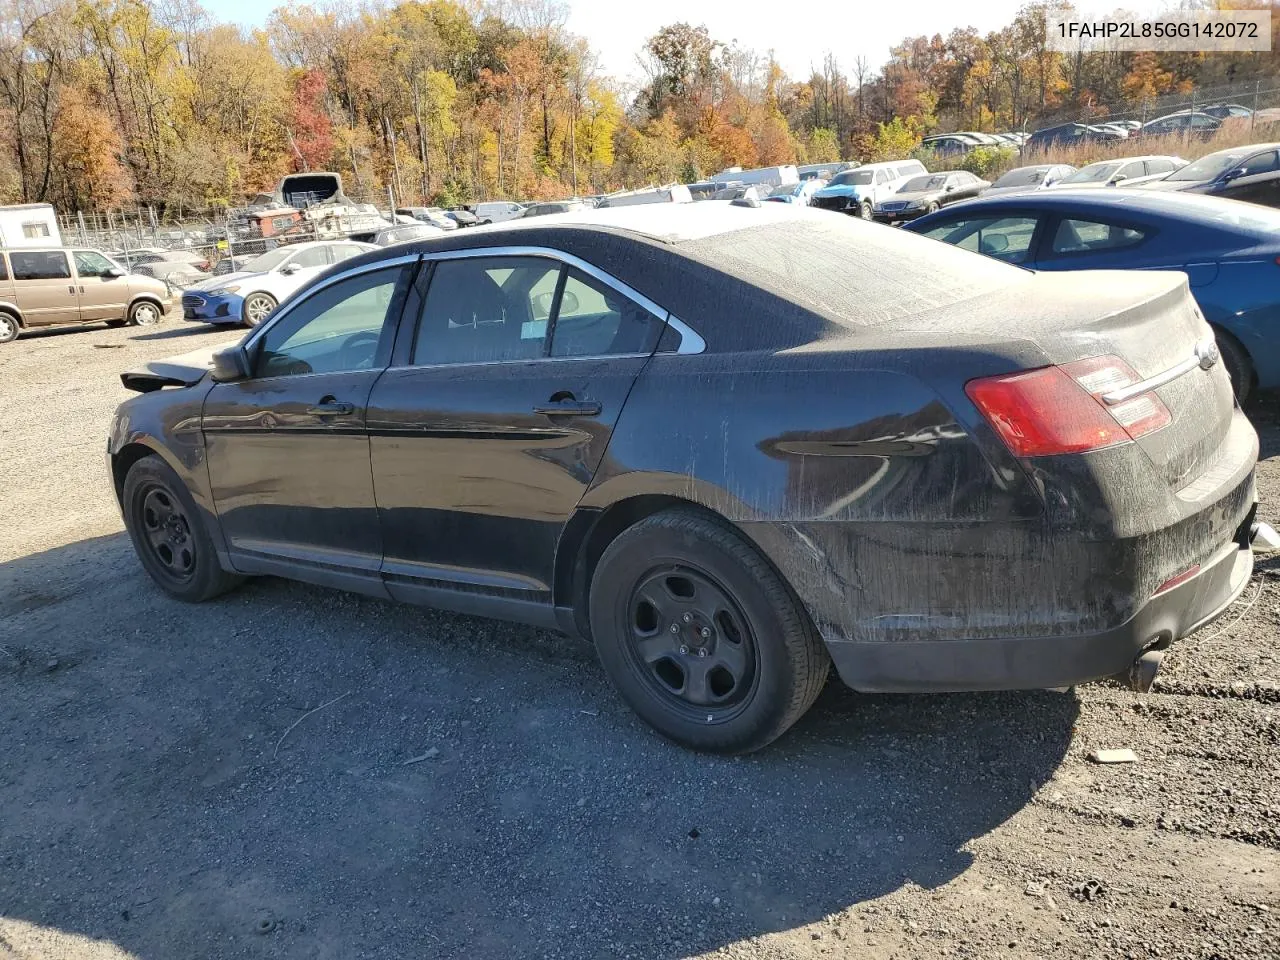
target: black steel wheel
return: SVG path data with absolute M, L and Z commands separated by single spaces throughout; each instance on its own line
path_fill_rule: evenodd
M 219 564 L 213 545 L 199 518 L 195 504 L 177 474 L 157 456 L 146 456 L 133 465 L 126 476 L 123 492 L 123 511 L 127 530 L 140 561 L 153 580 L 168 593 L 182 600 L 197 602 L 209 599 L 235 586 L 241 579 L 224 571 Z
M 688 747 L 714 752 L 742 753 L 763 747 L 791 727 L 815 700 L 827 677 L 830 658 L 798 600 L 756 548 L 731 526 L 710 514 L 683 508 L 660 512 L 624 531 L 604 550 L 590 583 L 589 616 L 594 643 L 604 668 L 628 705 L 659 732 Z

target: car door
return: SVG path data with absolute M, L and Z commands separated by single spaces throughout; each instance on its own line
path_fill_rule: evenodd
M 977 192 L 977 179 L 968 174 L 950 174 L 947 178 L 938 201 L 941 206 L 948 205 L 975 196 Z
M 376 511 L 365 419 L 370 390 L 389 360 L 394 334 L 416 256 L 364 267 L 331 280 L 273 316 L 247 343 L 253 374 L 246 380 L 213 386 L 201 412 L 212 498 L 236 569 L 247 573 L 283 573 L 300 579 L 381 594 L 382 539 Z
M 1138 180 L 1146 176 L 1147 170 L 1145 162 L 1141 160 L 1132 160 L 1122 165 L 1109 179 L 1108 185 L 1116 186 L 1123 185 L 1127 182 Z
M 1172 263 L 1161 257 L 1156 261 L 1143 255 L 1143 245 L 1154 232 L 1154 228 L 1146 224 L 1117 219 L 1104 219 L 1083 214 L 1071 217 L 1053 217 L 1039 234 L 1036 262 L 1027 265 L 1043 270 L 1125 269 L 1158 269 L 1179 270 L 1186 273 L 1192 290 L 1212 283 L 1217 278 L 1218 266 L 1216 261 Z
M 368 415 L 376 496 L 384 539 L 383 575 L 391 596 L 479 612 L 506 606 L 519 619 L 550 623 L 555 549 L 562 530 L 594 476 L 628 392 L 659 340 L 666 321 L 659 308 L 585 266 L 548 255 L 502 255 L 482 250 L 440 257 L 419 281 L 427 286 L 414 335 L 397 341 L 395 361 L 375 386 Z
M 76 275 L 77 292 L 80 304 L 80 318 L 86 321 L 123 319 L 127 310 L 129 295 L 128 282 L 116 265 L 99 252 L 90 250 L 73 250 L 72 260 Z
M 36 326 L 78 322 L 80 318 L 79 301 L 76 284 L 73 278 L 67 253 L 61 250 L 11 250 L 9 254 L 15 303 L 21 312 L 25 325 Z
M 1214 193 L 1219 196 L 1274 206 L 1280 205 L 1280 157 L 1274 149 L 1251 156 L 1237 167 L 1243 173 L 1229 181 Z

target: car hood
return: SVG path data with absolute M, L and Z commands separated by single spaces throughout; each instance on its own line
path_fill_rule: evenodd
M 258 273 L 253 273 L 245 271 L 240 271 L 211 277 L 187 288 L 189 290 L 205 292 L 221 288 L 223 286 L 263 275 Z
M 1210 181 L 1193 181 L 1183 180 L 1175 181 L 1164 179 L 1148 180 L 1136 185 L 1144 189 L 1167 191 L 1187 190 L 1207 186 Z
M 832 198 L 858 196 L 868 191 L 872 185 L 841 184 L 822 188 L 814 193 L 814 198 Z
M 168 386 L 177 387 L 191 386 L 202 380 L 212 364 L 213 354 L 222 347 L 206 347 L 173 357 L 147 362 L 140 367 L 127 370 L 121 374 L 121 381 L 126 388 L 141 393 L 152 392 Z
M 1023 185 L 1000 187 L 992 187 L 986 188 L 980 196 L 987 197 L 1017 193 L 1021 193 L 1034 192 L 1045 188 L 1043 184 L 1035 184 L 1033 185 Z
M 916 191 L 908 193 L 900 192 L 894 193 L 883 202 L 886 204 L 891 203 L 904 202 L 931 201 L 939 199 L 943 195 L 941 191 L 935 190 L 928 190 L 924 191 Z

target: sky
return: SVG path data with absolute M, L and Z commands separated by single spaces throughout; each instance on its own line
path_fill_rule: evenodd
M 940 33 L 944 36 L 957 27 L 973 26 L 982 34 L 1007 25 L 1026 0 L 979 0 L 967 3 L 950 0 L 836 0 L 832 3 L 791 5 L 785 2 L 754 0 L 569 0 L 568 30 L 585 37 L 599 54 L 604 72 L 622 80 L 638 80 L 642 75 L 635 59 L 645 40 L 664 25 L 682 21 L 695 25 L 705 24 L 714 40 L 738 43 L 765 55 L 770 49 L 785 72 L 796 79 L 809 76 L 810 68 L 820 66 L 827 51 L 833 52 L 846 74 L 858 55 L 866 56 L 873 70 L 884 64 L 891 48 L 907 36 Z M 220 20 L 254 26 L 262 25 L 277 3 L 272 0 L 202 0 L 207 9 Z M 1167 3 L 1133 0 L 1125 5 L 1132 9 L 1159 8 Z

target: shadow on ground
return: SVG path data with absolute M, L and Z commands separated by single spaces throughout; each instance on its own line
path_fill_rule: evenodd
M 729 759 L 694 755 L 654 737 L 613 697 L 589 648 L 552 634 L 264 579 L 200 608 L 171 602 L 145 581 L 124 535 L 82 542 L 0 565 L 0 811 L 0 917 L 112 942 L 136 957 L 674 957 L 801 925 L 910 883 L 930 888 L 950 881 L 971 864 L 964 846 L 1018 812 L 1064 756 L 1078 710 L 1075 696 L 1047 692 L 976 696 L 858 697 L 833 683 L 811 713 L 783 740 L 755 756 Z
M 186 323 L 182 325 L 134 336 L 130 339 L 141 341 L 155 341 L 195 337 L 212 334 L 224 334 L 238 332 L 246 332 L 247 328 L 243 328 L 236 325 L 221 325 Z

